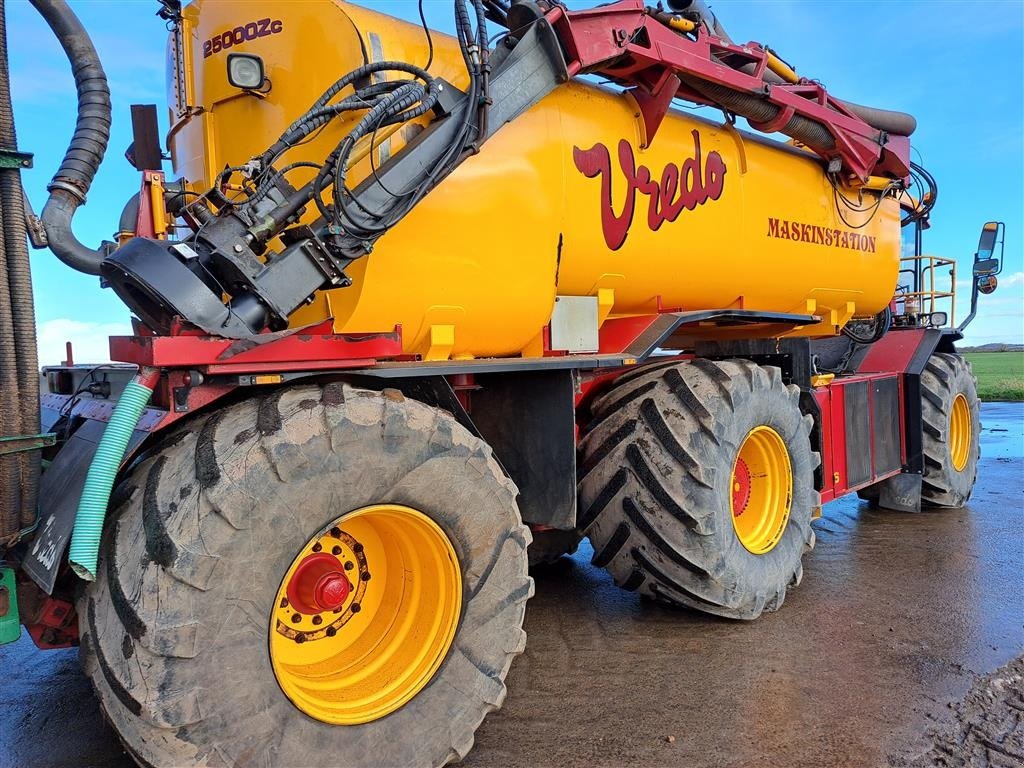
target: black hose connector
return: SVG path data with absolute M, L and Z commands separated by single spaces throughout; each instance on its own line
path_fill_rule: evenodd
M 78 116 L 76 128 L 60 167 L 48 186 L 50 196 L 43 210 L 41 218 L 51 250 L 66 264 L 81 272 L 98 276 L 105 253 L 82 244 L 73 233 L 72 220 L 77 208 L 85 202 L 87 193 L 105 154 L 109 140 L 111 120 L 111 100 L 107 79 L 92 41 L 79 20 L 64 0 L 30 0 L 49 25 L 66 53 L 71 64 L 78 94 Z

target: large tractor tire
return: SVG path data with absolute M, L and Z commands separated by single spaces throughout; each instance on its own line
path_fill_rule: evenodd
M 141 763 L 159 766 L 438 766 L 464 757 L 484 716 L 504 702 L 506 672 L 525 644 L 524 611 L 534 586 L 527 572 L 528 529 L 520 521 L 514 486 L 493 459 L 490 448 L 446 414 L 389 390 L 379 393 L 333 384 L 289 388 L 212 413 L 185 428 L 133 470 L 122 487 L 122 504 L 107 530 L 99 574 L 80 602 L 84 663 L 107 715 L 131 754 Z
M 969 501 L 977 477 L 977 467 L 980 456 L 980 404 L 977 392 L 977 383 L 968 361 L 959 354 L 939 353 L 931 356 L 921 377 L 924 469 L 922 483 L 922 504 L 931 507 L 961 508 Z
M 745 360 L 718 362 L 696 360 L 659 364 L 628 374 L 593 404 L 591 429 L 582 442 L 579 527 L 594 544 L 593 564 L 607 568 L 619 586 L 663 602 L 731 618 L 752 619 L 782 605 L 788 587 L 801 581 L 803 552 L 814 544 L 811 516 L 820 503 L 812 478 L 819 459 L 810 444 L 811 417 L 800 414 L 798 387 L 784 384 L 777 368 L 761 367 Z
M 930 357 L 921 376 L 921 396 L 922 442 L 924 464 L 920 498 L 922 508 L 962 508 L 969 499 L 976 481 L 978 461 L 980 457 L 980 404 L 970 363 L 959 354 L 937 353 Z M 858 490 L 858 496 L 877 509 L 884 509 L 881 504 L 883 489 L 888 480 Z

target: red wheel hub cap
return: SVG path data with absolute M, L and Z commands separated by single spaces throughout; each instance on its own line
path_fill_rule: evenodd
M 749 502 L 751 493 L 751 481 L 749 469 L 746 464 L 742 459 L 738 459 L 735 466 L 732 479 L 732 505 L 733 515 L 736 517 L 740 516 L 745 510 Z
M 351 590 L 351 586 L 345 573 L 342 563 L 333 555 L 322 552 L 310 554 L 300 562 L 287 586 L 286 592 L 289 604 L 294 610 L 304 614 L 316 614 L 337 609 L 342 607 Z

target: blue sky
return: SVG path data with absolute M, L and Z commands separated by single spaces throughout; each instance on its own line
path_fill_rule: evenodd
M 887 0 L 872 2 L 777 1 L 763 2 L 721 0 L 712 5 L 735 40 L 756 40 L 773 46 L 804 75 L 821 80 L 834 95 L 861 103 L 915 113 L 920 126 L 913 140 L 921 162 L 939 179 L 940 197 L 926 241 L 926 252 L 956 257 L 966 279 L 982 223 L 993 218 L 1007 223 L 1007 257 L 999 291 L 982 299 L 981 317 L 968 329 L 967 343 L 1024 342 L 1024 264 L 1021 243 L 1024 238 L 1024 136 L 1024 49 L 1024 3 L 1014 0 L 965 4 Z M 156 0 L 71 0 L 71 4 L 93 37 L 110 80 L 114 106 L 113 141 L 85 206 L 76 217 L 76 232 L 90 246 L 112 235 L 125 200 L 138 189 L 138 175 L 121 156 L 130 141 L 130 103 L 157 103 L 163 120 L 165 31 Z M 7 1 L 12 83 L 20 149 L 35 153 L 35 168 L 23 174 L 29 197 L 38 213 L 46 199 L 45 186 L 58 165 L 75 121 L 74 88 L 66 58 L 44 23 L 26 0 Z M 98 280 L 64 267 L 47 251 L 34 251 L 33 264 L 42 363 L 62 360 L 64 339 L 74 340 L 78 360 L 107 359 L 105 336 L 128 331 L 128 312 L 111 292 L 99 289 Z M 428 19 L 435 28 L 451 29 L 450 0 L 427 0 Z M 411 0 L 378 0 L 367 5 L 414 21 L 417 5 Z M 961 279 L 960 306 L 966 308 L 969 291 L 967 280 Z M 596 5 L 598 0 L 574 0 L 572 7 Z

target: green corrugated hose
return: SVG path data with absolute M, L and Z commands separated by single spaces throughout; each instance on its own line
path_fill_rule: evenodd
M 141 374 L 127 385 L 116 405 L 89 468 L 78 506 L 69 553 L 69 561 L 74 572 L 85 581 L 94 581 L 99 549 L 105 515 L 115 479 L 129 441 L 143 411 L 152 396 L 153 388 L 140 383 Z

